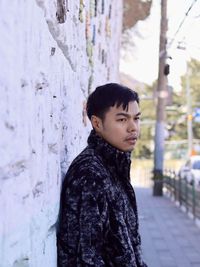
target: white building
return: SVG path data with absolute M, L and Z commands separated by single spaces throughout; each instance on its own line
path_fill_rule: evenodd
M 0 33 L 1 38 L 0 51 L 0 171 L 0 267 L 56 267 L 56 246 L 55 225 L 58 212 L 61 181 L 71 161 L 75 156 L 85 145 L 90 128 L 89 123 L 85 117 L 84 105 L 88 95 L 96 86 L 111 81 L 118 81 L 118 72 L 119 50 L 122 19 L 122 1 L 104 0 L 97 1 L 87 0 L 46 0 L 11 1 L 1 0 Z

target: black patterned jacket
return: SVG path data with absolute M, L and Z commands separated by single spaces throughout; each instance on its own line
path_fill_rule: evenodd
M 60 211 L 57 235 L 58 267 L 143 267 L 147 266 L 142 260 L 141 256 L 140 237 L 138 230 L 138 216 L 134 191 L 130 183 L 130 153 L 121 152 L 112 146 L 92 131 L 88 139 L 88 145 L 84 151 L 73 161 L 65 177 L 62 190 Z

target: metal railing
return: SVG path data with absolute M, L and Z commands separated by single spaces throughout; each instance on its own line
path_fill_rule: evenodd
M 165 170 L 164 175 L 164 188 L 176 202 L 178 202 L 180 206 L 185 207 L 186 211 L 191 214 L 192 214 L 194 219 L 200 219 L 200 189 L 195 187 L 194 182 L 192 185 L 185 180 L 186 179 L 181 179 L 174 171 L 170 170 Z

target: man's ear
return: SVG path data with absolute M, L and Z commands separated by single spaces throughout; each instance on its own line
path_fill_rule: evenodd
M 97 133 L 101 132 L 102 128 L 102 120 L 98 117 L 94 115 L 92 115 L 91 120 L 92 127 L 94 128 Z

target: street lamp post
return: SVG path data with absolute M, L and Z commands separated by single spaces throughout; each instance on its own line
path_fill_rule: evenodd
M 187 61 L 186 72 L 186 88 L 187 106 L 187 127 L 188 145 L 188 156 L 190 156 L 192 152 L 193 148 L 193 138 L 192 121 L 192 116 L 191 101 L 190 84 L 190 72 L 188 64 L 188 62 Z
M 154 164 L 153 177 L 154 181 L 153 188 L 153 196 L 162 196 L 163 192 L 162 193 L 163 181 L 163 172 L 164 150 L 165 126 L 165 116 L 166 118 L 165 110 L 167 94 L 167 78 L 168 70 L 166 70 L 166 43 L 167 37 L 166 39 L 167 25 L 167 0 L 161 0 L 161 12 L 160 35 L 159 58 L 159 69 L 158 73 L 157 92 L 157 101 L 156 114 L 155 137 L 154 142 L 155 146 L 154 157 Z
M 188 62 L 189 58 L 190 57 L 186 56 L 186 89 L 185 87 L 186 92 L 186 96 L 187 112 L 187 129 L 188 147 L 188 157 L 192 154 L 193 148 L 193 135 L 192 122 L 193 118 L 192 114 L 191 99 L 190 82 L 190 73 L 189 64 Z M 184 50 L 187 55 L 187 49 L 186 44 L 180 44 L 176 47 L 179 49 Z

